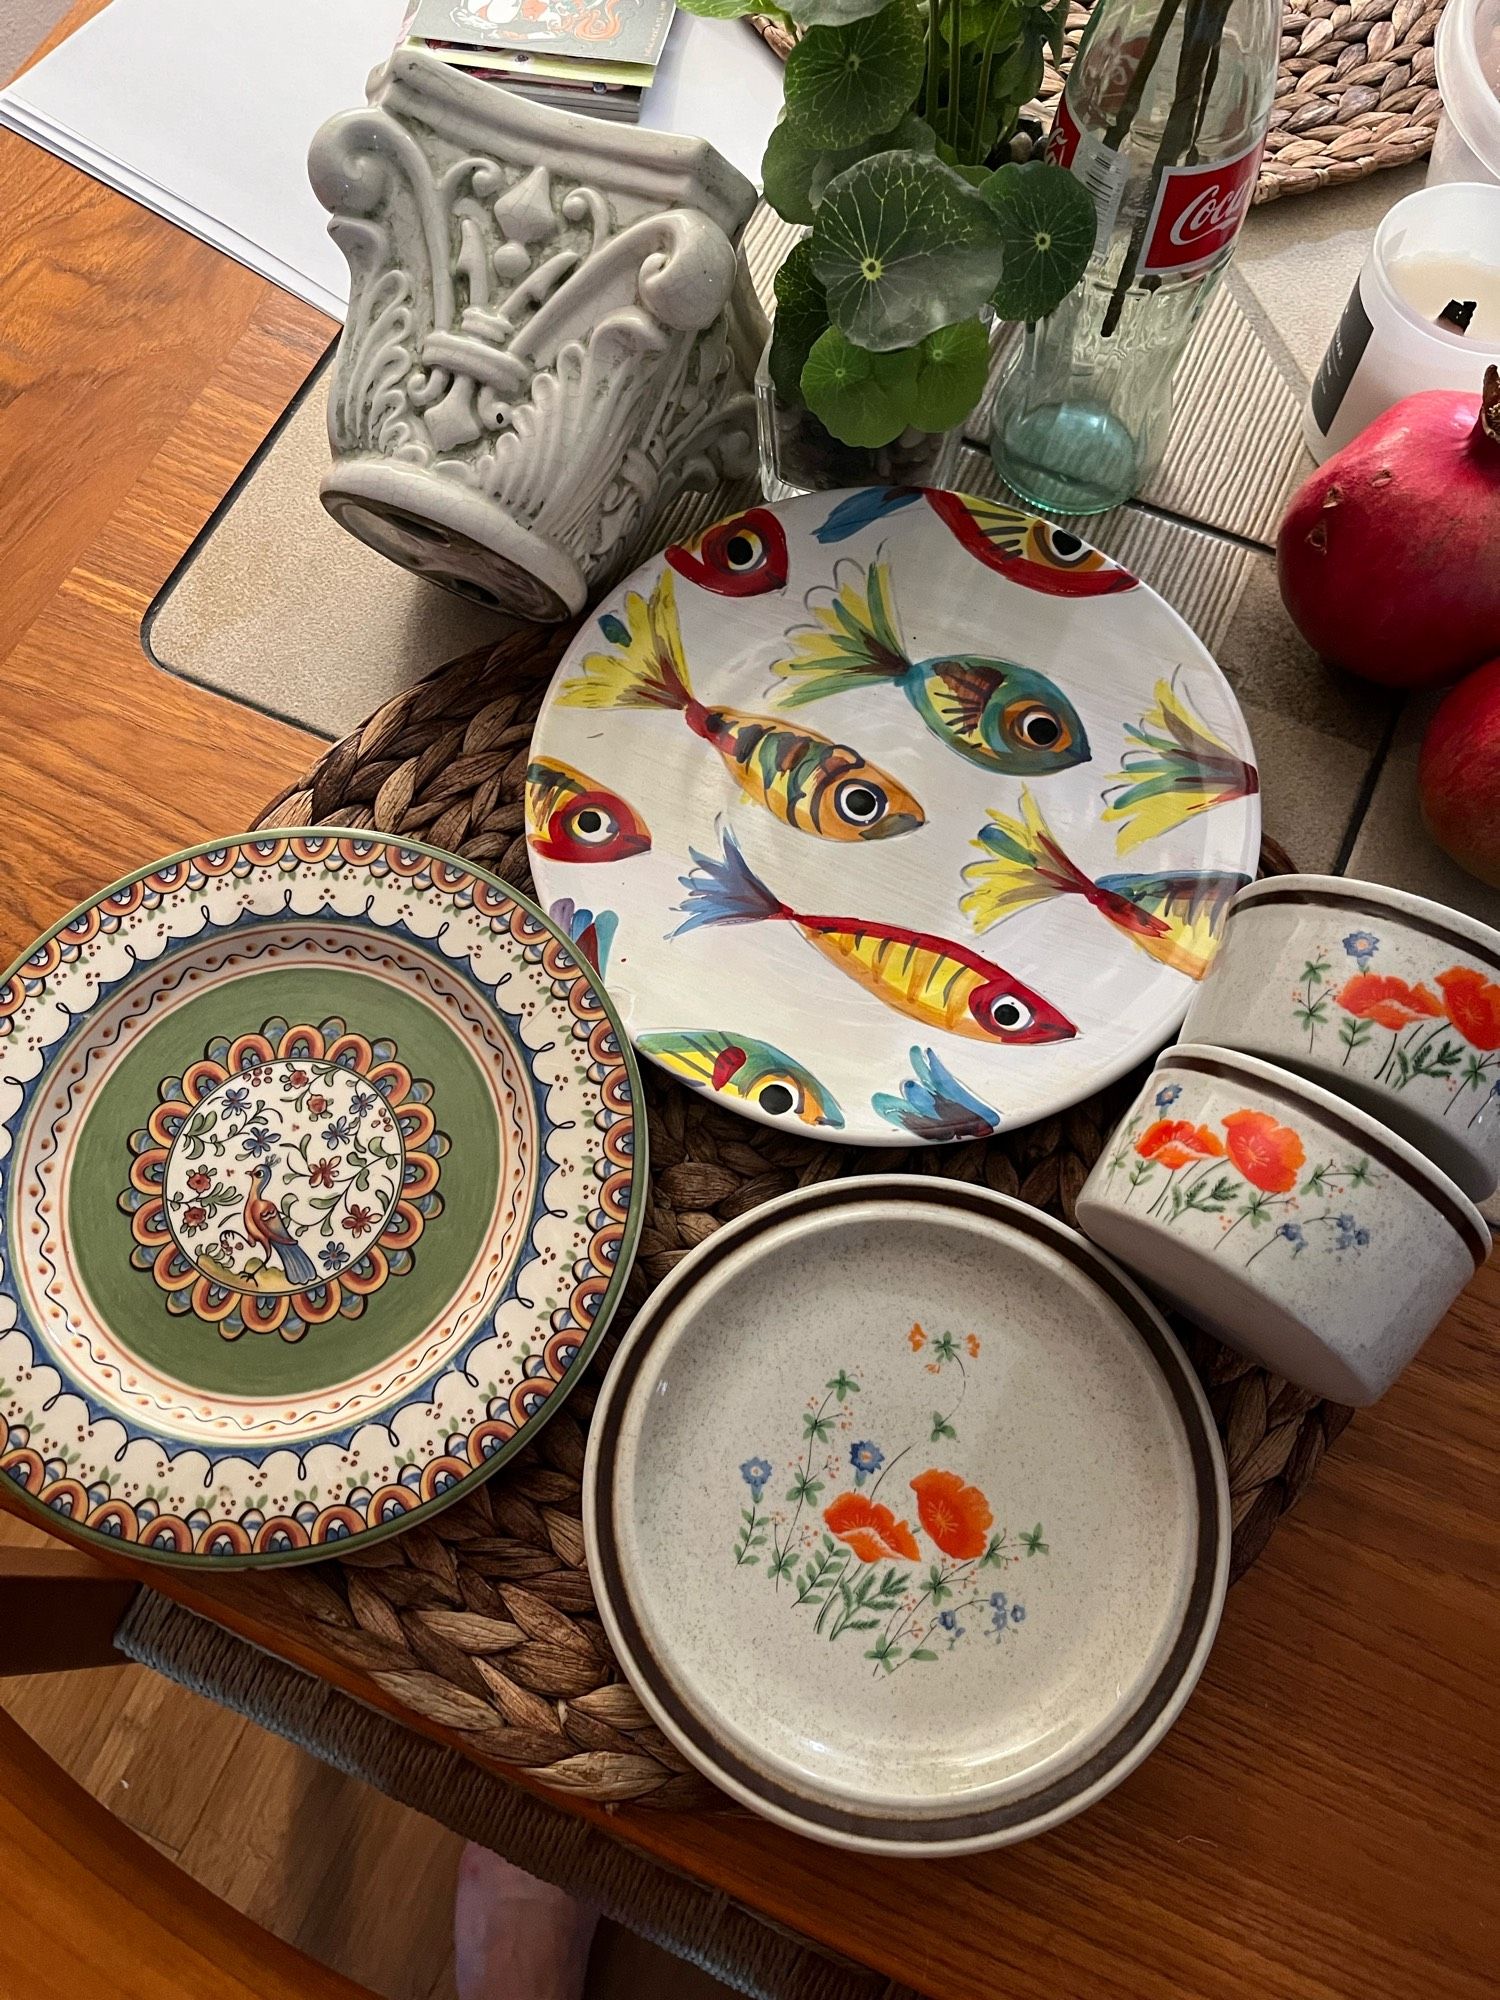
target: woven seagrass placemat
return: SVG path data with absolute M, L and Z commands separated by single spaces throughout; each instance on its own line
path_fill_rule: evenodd
M 852 1148 L 817 1144 L 748 1123 L 649 1069 L 645 1079 L 653 1169 L 643 1232 L 621 1319 L 595 1365 L 526 1455 L 433 1522 L 316 1570 L 248 1575 L 235 1583 L 279 1619 L 315 1622 L 319 1646 L 367 1672 L 412 1711 L 459 1734 L 477 1753 L 523 1767 L 549 1784 L 594 1798 L 689 1808 L 718 1800 L 659 1733 L 622 1679 L 594 1610 L 580 1520 L 585 1434 L 600 1371 L 631 1312 L 688 1251 L 728 1220 L 791 1188 L 867 1171 L 914 1171 L 983 1183 L 1071 1221 L 1076 1194 L 1133 1087 L 1128 1080 L 1066 1113 L 991 1140 L 944 1148 Z M 423 837 L 531 889 L 523 826 L 523 778 L 538 704 L 570 630 L 518 630 L 398 694 L 266 810 L 262 824 L 337 823 Z M 1230 1468 L 1236 1575 L 1251 1565 L 1350 1414 L 1289 1386 L 1193 1329 L 1184 1329 L 1189 1351 L 1208 1391 Z M 1269 842 L 1263 865 L 1277 872 L 1290 864 Z
M 1304 0 L 1287 0 L 1283 17 L 1276 99 L 1255 197 L 1257 203 L 1355 181 L 1377 171 L 1424 157 L 1431 148 L 1442 108 L 1435 77 L 1433 38 L 1445 0 Z M 1025 113 L 1046 131 L 1090 10 L 1075 0 L 1069 11 L 1062 65 L 1048 62 L 1041 91 Z M 755 24 L 769 45 L 784 58 L 792 40 L 780 25 L 758 18 Z

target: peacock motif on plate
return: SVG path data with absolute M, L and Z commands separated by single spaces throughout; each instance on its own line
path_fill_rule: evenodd
M 257 1035 L 216 1038 L 182 1076 L 163 1079 L 149 1124 L 130 1135 L 130 1182 L 119 1203 L 131 1218 L 131 1261 L 166 1291 L 169 1312 L 194 1315 L 230 1340 L 250 1331 L 299 1340 L 314 1326 L 361 1314 L 365 1299 L 412 1268 L 417 1241 L 443 1205 L 437 1186 L 449 1139 L 436 1128 L 431 1085 L 412 1076 L 389 1040 L 372 1042 L 332 1018 L 315 1027 L 270 1020 Z

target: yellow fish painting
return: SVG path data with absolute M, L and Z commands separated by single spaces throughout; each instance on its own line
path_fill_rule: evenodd
M 1227 906 L 1249 876 L 1230 872 L 1191 871 L 1110 875 L 1093 880 L 1071 861 L 1052 833 L 1028 788 L 1022 788 L 1020 821 L 993 809 L 973 844 L 986 857 L 963 868 L 963 880 L 970 885 L 961 906 L 981 932 L 1025 907 L 1066 895 L 1078 895 L 1139 948 L 1164 965 L 1200 980 L 1217 946 Z
M 1116 840 L 1121 855 L 1226 801 L 1254 796 L 1259 790 L 1258 772 L 1210 731 L 1167 680 L 1156 681 L 1155 702 L 1139 723 L 1125 727 L 1130 744 L 1122 756 L 1122 769 L 1106 784 L 1104 819 L 1123 822 Z
M 960 945 L 894 925 L 848 917 L 803 914 L 787 906 L 751 871 L 731 833 L 722 828 L 723 853 L 718 858 L 690 849 L 696 868 L 680 880 L 689 893 L 680 907 L 687 917 L 673 935 L 710 925 L 771 921 L 786 921 L 835 966 L 885 1004 L 926 1025 L 978 1040 L 1027 1045 L 1073 1039 L 1078 1030 L 1058 1009 L 1003 968 Z
M 680 712 L 689 729 L 718 752 L 747 797 L 796 830 L 833 840 L 864 841 L 888 838 L 921 828 L 926 817 L 917 799 L 895 779 L 848 746 L 777 720 L 700 702 L 693 693 L 683 653 L 671 569 L 664 569 L 648 600 L 632 590 L 625 598 L 624 616 L 608 611 L 599 620 L 602 633 L 617 650 L 586 655 L 580 675 L 565 682 L 558 700 L 561 706 L 592 708 L 658 708 Z

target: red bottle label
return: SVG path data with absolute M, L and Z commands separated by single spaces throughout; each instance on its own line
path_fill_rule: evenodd
M 1185 270 L 1216 259 L 1231 243 L 1239 230 L 1253 199 L 1263 141 L 1258 141 L 1231 160 L 1169 169 L 1162 176 L 1146 235 L 1146 247 L 1139 268 L 1142 273 Z
M 1047 161 L 1065 168 L 1072 168 L 1081 135 L 1080 129 L 1073 118 L 1064 95 L 1058 102 L 1054 125 L 1047 141 L 1046 155 Z

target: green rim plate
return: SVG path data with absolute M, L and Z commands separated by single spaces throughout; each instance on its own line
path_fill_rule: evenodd
M 610 1320 L 630 1271 L 643 1210 L 646 1130 L 634 1057 L 581 946 L 499 878 L 425 844 L 352 829 L 321 828 L 238 835 L 192 848 L 126 877 L 69 913 L 0 978 L 0 1473 L 50 1526 L 177 1565 L 270 1566 L 307 1561 L 428 1518 L 512 1457 L 566 1397 Z

